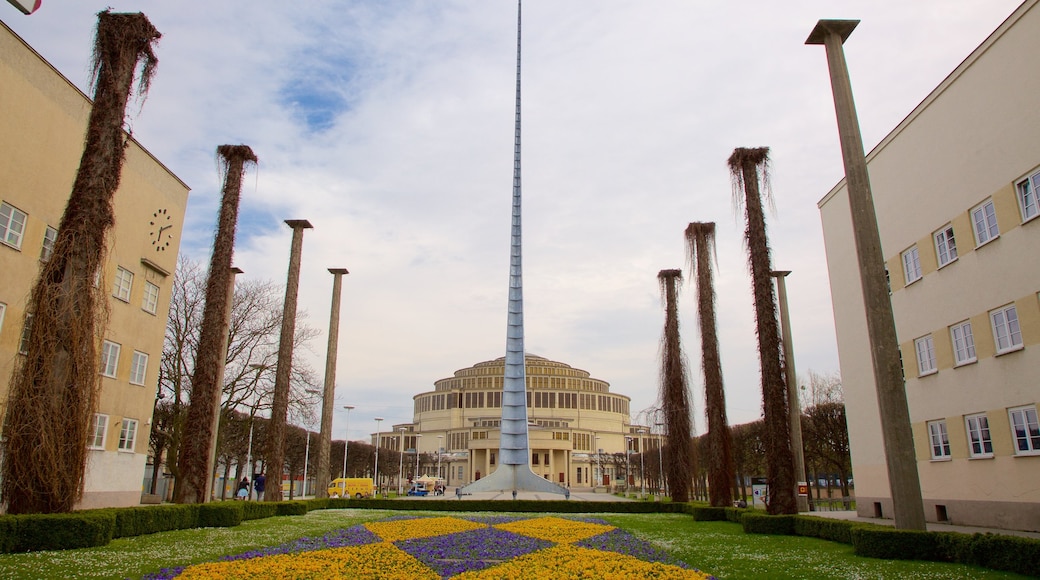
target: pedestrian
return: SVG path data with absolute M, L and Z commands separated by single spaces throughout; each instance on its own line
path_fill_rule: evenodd
M 248 478 L 245 475 L 239 483 L 236 495 L 239 500 L 245 500 L 248 495 L 250 486 Z
M 254 489 L 257 494 L 257 501 L 262 500 L 262 496 L 265 490 L 265 485 L 266 479 L 262 471 L 254 479 Z

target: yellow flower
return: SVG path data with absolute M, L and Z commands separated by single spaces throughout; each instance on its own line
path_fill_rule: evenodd
M 707 580 L 708 576 L 699 572 L 661 563 L 648 563 L 633 557 L 611 552 L 605 552 L 566 545 L 532 553 L 480 571 L 468 572 L 455 576 L 452 580 L 471 580 L 494 579 L 528 580 L 567 579 L 575 578 L 613 580 L 638 578 Z
M 569 543 L 582 540 L 615 529 L 609 525 L 582 522 L 550 516 L 501 524 L 494 526 L 499 529 L 510 532 L 559 543 Z
M 484 527 L 486 525 L 453 517 L 428 518 L 399 520 L 365 523 L 367 528 L 387 542 L 443 535 L 471 530 Z
M 439 576 L 416 559 L 388 543 L 381 543 L 356 547 L 338 548 L 233 561 L 203 564 L 187 567 L 177 579 L 198 580 L 220 579 L 225 580 L 285 579 L 290 580 L 330 580 L 343 578 L 362 579 L 402 578 L 439 580 Z

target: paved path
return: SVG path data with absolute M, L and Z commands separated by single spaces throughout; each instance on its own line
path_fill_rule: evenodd
M 1040 533 L 1005 529 L 965 526 L 942 523 L 927 522 L 926 526 L 929 531 L 957 532 L 966 534 L 983 533 L 990 533 L 1006 535 L 1012 535 L 1031 538 L 1040 539 Z M 894 520 L 877 518 L 861 517 L 854 511 L 814 511 L 801 514 L 808 515 L 883 525 L 894 526 Z
M 601 491 L 597 493 L 588 488 L 571 489 L 570 501 L 587 502 L 635 501 Z M 472 500 L 512 500 L 512 492 L 479 492 L 461 496 L 461 501 Z M 516 499 L 521 500 L 563 500 L 565 496 L 541 492 L 519 492 Z M 430 495 L 422 497 L 409 496 L 401 499 L 414 500 L 420 502 L 427 499 L 443 499 L 456 500 L 455 487 L 449 487 L 443 496 L 434 496 Z

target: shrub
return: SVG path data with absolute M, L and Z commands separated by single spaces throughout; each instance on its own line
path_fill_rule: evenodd
M 988 534 L 975 534 L 962 544 L 955 560 L 961 563 L 1020 574 L 1026 576 L 1035 575 L 1040 567 L 1040 540 L 1011 536 Z
M 769 515 L 750 512 L 744 512 L 741 517 L 741 523 L 745 533 L 765 534 L 776 535 L 794 535 L 794 515 Z
M 307 506 L 307 511 L 310 511 L 326 509 L 329 507 L 329 498 L 312 498 L 314 499 L 305 500 L 304 502 Z
M 103 510 L 91 510 L 95 512 L 111 512 L 115 518 L 115 527 L 113 533 L 113 538 L 131 537 L 165 531 L 192 528 L 198 526 L 198 504 L 166 504 L 161 505 L 121 508 L 111 508 Z
M 799 515 L 794 517 L 793 529 L 795 534 L 801 536 L 813 537 L 846 544 L 852 544 L 852 529 L 858 525 L 864 525 L 848 521 L 817 517 Z
M 0 553 L 8 553 L 12 552 L 17 540 L 18 531 L 17 522 L 19 517 L 11 515 L 4 515 L 0 517 Z
M 690 511 L 695 521 L 727 521 L 727 517 L 726 508 L 721 507 L 701 506 L 693 506 Z
M 11 552 L 23 552 L 43 550 L 57 550 L 104 546 L 110 542 L 115 524 L 114 513 L 84 512 L 64 514 L 39 514 L 8 516 L 15 518 L 16 537 L 9 544 Z
M 198 527 L 233 527 L 239 525 L 243 520 L 244 513 L 243 502 L 230 501 L 200 504 L 199 505 Z
M 242 502 L 243 512 L 243 521 L 263 519 L 275 516 L 277 513 L 277 504 L 273 503 L 258 501 L 250 501 L 246 502 Z
M 276 507 L 276 515 L 280 516 L 293 515 L 304 515 L 307 513 L 308 509 L 307 503 L 302 501 L 283 501 L 274 503 Z
M 940 541 L 940 536 L 949 536 L 949 533 L 939 533 L 916 530 L 905 530 L 879 526 L 864 526 L 852 528 L 852 544 L 857 555 L 885 559 L 947 561 L 951 559 L 947 551 L 943 549 L 944 543 Z M 942 538 L 948 544 L 952 538 Z

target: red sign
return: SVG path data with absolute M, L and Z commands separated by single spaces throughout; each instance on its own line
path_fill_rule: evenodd
M 24 14 L 28 15 L 36 11 L 42 3 L 42 0 L 8 0 L 11 4 L 20 10 Z
M 808 484 L 803 483 L 799 483 L 797 487 L 798 495 L 807 496 L 809 493 L 809 489 Z

